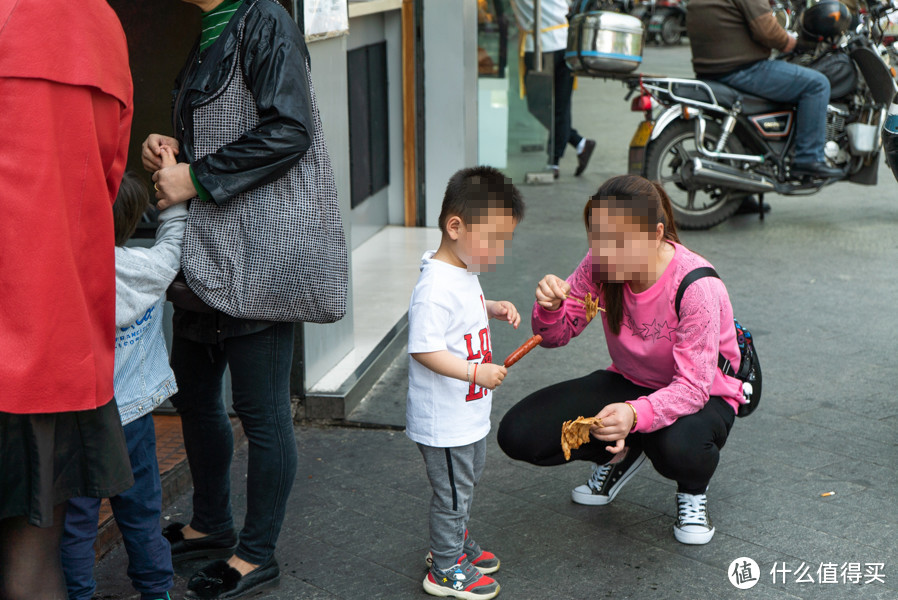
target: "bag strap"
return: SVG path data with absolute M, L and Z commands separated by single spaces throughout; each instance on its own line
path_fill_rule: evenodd
M 719 276 L 713 268 L 709 267 L 700 267 L 688 272 L 681 282 L 678 288 L 675 301 L 675 311 L 679 319 L 680 307 L 683 295 L 685 294 L 687 287 L 697 280 L 702 278 L 709 277 L 719 278 Z
M 700 267 L 688 272 L 681 282 L 678 288 L 675 300 L 675 311 L 679 320 L 679 315 L 682 298 L 689 285 L 698 280 L 707 277 L 720 278 L 716 271 L 710 267 Z M 724 357 L 721 353 L 718 353 L 718 366 L 724 374 L 732 377 L 736 377 L 735 372 L 729 360 Z

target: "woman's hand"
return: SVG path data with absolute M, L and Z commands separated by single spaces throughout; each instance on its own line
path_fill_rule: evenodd
M 160 211 L 179 203 L 184 202 L 197 195 L 189 170 L 189 165 L 185 163 L 177 163 L 174 157 L 174 149 L 164 145 L 160 147 L 161 168 L 155 172 L 152 178 L 156 192 L 155 196 L 158 200 L 157 207 Z
M 158 134 L 150 134 L 142 144 L 141 158 L 144 168 L 149 172 L 154 173 L 163 167 L 162 161 L 161 148 L 164 146 L 168 146 L 176 157 L 179 153 L 179 142 L 174 138 Z
M 510 301 L 488 301 L 486 305 L 487 311 L 489 318 L 507 321 L 516 329 L 518 328 L 521 318 L 515 306 Z
M 614 454 L 624 449 L 624 441 L 632 428 L 634 417 L 633 409 L 626 403 L 613 403 L 605 407 L 596 415 L 596 419 L 600 420 L 602 427 L 597 423 L 590 428 L 590 432 L 593 437 L 601 441 L 616 442 L 611 446 L 606 446 L 606 450 Z
M 544 277 L 538 284 L 536 291 L 536 299 L 539 305 L 545 309 L 551 311 L 555 311 L 559 309 L 563 301 L 567 296 L 571 288 L 570 284 L 554 275 L 550 274 Z

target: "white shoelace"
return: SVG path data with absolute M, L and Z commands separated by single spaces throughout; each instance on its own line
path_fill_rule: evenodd
M 605 480 L 611 471 L 614 465 L 607 464 L 605 465 L 596 465 L 592 474 L 588 482 L 588 486 L 595 491 L 600 491 Z
M 708 526 L 708 516 L 706 507 L 707 503 L 707 494 L 694 495 L 683 493 L 677 493 L 678 512 L 679 522 L 682 524 L 694 524 Z

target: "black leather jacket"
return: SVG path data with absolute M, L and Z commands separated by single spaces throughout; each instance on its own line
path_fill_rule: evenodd
M 174 135 L 180 142 L 179 161 L 190 163 L 197 178 L 219 206 L 236 194 L 278 179 L 300 160 L 312 143 L 314 122 L 312 114 L 307 67 L 308 51 L 301 33 L 286 11 L 275 0 L 245 0 L 219 38 L 205 52 L 200 53 L 198 40 L 176 81 L 172 96 L 172 118 Z M 237 140 L 198 160 L 195 155 L 193 136 L 193 109 L 212 100 L 227 83 L 233 62 L 237 59 L 238 28 L 245 14 L 246 19 L 240 63 L 246 84 L 255 98 L 260 120 L 258 126 Z M 173 322 L 175 334 L 198 343 L 215 344 L 227 338 L 255 333 L 274 324 L 266 321 L 238 319 L 218 311 L 196 312 L 176 306 Z
M 201 54 L 198 39 L 172 90 L 174 136 L 180 143 L 179 161 L 190 163 L 196 178 L 220 205 L 236 194 L 278 179 L 292 167 L 312 144 L 314 122 L 312 114 L 307 66 L 308 50 L 298 27 L 283 7 L 274 0 L 245 0 L 219 38 Z M 195 108 L 211 100 L 227 85 L 233 62 L 238 59 L 247 85 L 256 101 L 260 122 L 256 128 L 247 132 L 237 140 L 198 160 L 194 152 L 192 115 Z M 245 15 L 246 20 L 240 57 L 237 52 L 239 26 Z

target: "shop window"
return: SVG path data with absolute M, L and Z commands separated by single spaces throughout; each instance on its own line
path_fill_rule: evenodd
M 351 50 L 347 54 L 351 191 L 351 206 L 354 208 L 389 184 L 389 132 L 387 90 L 386 41 Z

